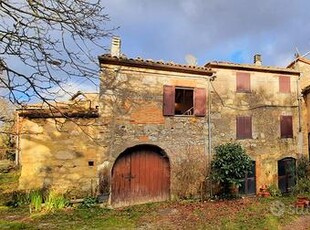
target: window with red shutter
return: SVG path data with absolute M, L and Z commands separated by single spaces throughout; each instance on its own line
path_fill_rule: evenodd
M 279 76 L 279 92 L 282 93 L 290 93 L 291 89 L 290 91 L 290 77 L 284 76 Z
M 177 87 L 165 85 L 164 87 L 163 110 L 164 116 L 171 116 L 175 115 L 192 116 L 192 115 L 199 116 L 206 116 L 206 89 L 202 88 L 187 88 Z
M 292 138 L 293 136 L 293 129 L 292 116 L 281 116 L 280 119 L 280 130 L 281 138 Z
M 239 92 L 249 92 L 251 91 L 250 80 L 250 74 L 248 73 L 241 72 L 237 72 L 236 75 L 236 91 Z
M 236 119 L 236 133 L 237 139 L 251 139 L 252 137 L 252 117 L 248 116 L 238 116 Z

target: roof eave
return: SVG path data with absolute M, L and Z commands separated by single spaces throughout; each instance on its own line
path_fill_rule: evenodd
M 306 58 L 300 57 L 297 58 L 290 63 L 287 67 L 288 68 L 292 68 L 298 61 L 299 63 L 299 61 L 304 63 L 310 65 L 310 60 Z
M 124 66 L 128 67 L 143 68 L 156 70 L 169 71 L 192 74 L 200 75 L 211 76 L 216 72 L 214 70 L 208 69 L 204 67 L 194 67 L 196 66 L 189 67 L 178 64 L 163 63 L 161 62 L 151 61 L 145 60 L 147 61 L 141 61 L 133 59 L 125 59 L 114 57 L 108 57 L 103 55 L 98 57 L 100 65 L 101 64 L 106 64 Z
M 205 67 L 213 68 L 232 69 L 246 71 L 266 72 L 269 73 L 288 74 L 296 75 L 299 76 L 300 74 L 300 72 L 295 70 L 289 69 L 283 69 L 265 68 L 253 66 L 234 65 L 225 64 L 221 63 L 214 63 L 210 62 L 205 65 Z

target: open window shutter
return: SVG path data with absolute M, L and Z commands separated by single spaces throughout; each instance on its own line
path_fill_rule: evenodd
M 284 76 L 280 76 L 279 79 L 279 92 L 284 93 L 290 93 L 290 77 Z
M 206 114 L 206 101 L 207 103 L 206 97 L 207 97 L 206 93 L 206 89 L 202 88 L 195 88 L 194 93 L 194 115 L 197 116 L 205 116 Z
M 163 112 L 164 116 L 173 116 L 175 112 L 175 87 L 173 86 L 164 85 L 163 92 Z
M 281 138 L 292 138 L 293 136 L 293 129 L 292 120 L 292 116 L 281 116 L 280 121 Z

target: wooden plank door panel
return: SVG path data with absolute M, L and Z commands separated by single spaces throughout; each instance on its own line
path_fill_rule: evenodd
M 112 192 L 111 197 L 112 204 L 128 205 L 132 204 L 166 200 L 169 199 L 170 193 L 170 167 L 168 158 L 164 157 L 153 149 L 151 148 L 137 148 L 130 152 L 125 154 L 121 154 L 120 159 L 117 159 L 112 172 Z
M 115 163 L 113 170 L 112 190 L 114 194 L 112 197 L 113 198 L 112 202 L 117 202 L 121 200 L 125 200 L 126 196 L 130 196 L 130 181 L 129 177 L 130 173 L 130 157 L 126 156 L 123 157 L 118 159 Z

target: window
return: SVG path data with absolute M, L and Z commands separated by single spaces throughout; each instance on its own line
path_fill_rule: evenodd
M 250 75 L 249 73 L 237 72 L 236 75 L 236 91 L 239 92 L 249 92 L 251 91 L 250 82 Z
M 282 93 L 290 93 L 290 77 L 284 76 L 280 76 L 279 79 L 279 92 Z
M 188 89 L 176 88 L 175 91 L 175 115 L 192 115 L 193 113 L 193 89 Z
M 293 136 L 293 131 L 292 116 L 281 116 L 280 119 L 280 126 L 281 138 L 292 138 Z
M 178 87 L 165 85 L 164 87 L 163 102 L 164 100 L 163 108 L 163 112 L 165 116 L 181 115 L 188 116 L 192 115 L 199 116 L 206 116 L 206 90 L 203 88 L 192 88 Z
M 236 131 L 237 139 L 251 139 L 252 137 L 252 117 L 248 116 L 238 116 L 236 120 Z

